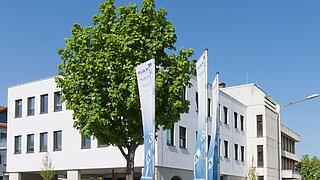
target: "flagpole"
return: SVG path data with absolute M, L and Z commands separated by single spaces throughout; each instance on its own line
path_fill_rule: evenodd
M 205 152 L 206 156 L 205 161 L 205 174 L 206 172 L 205 176 L 206 180 L 208 180 L 208 78 L 207 76 L 209 75 L 206 75 L 206 81 L 205 79 L 206 85 L 206 93 L 205 98 L 206 96 L 205 105 L 206 110 L 205 113 L 206 111 L 206 115 L 205 132 Z M 208 71 L 207 72 L 208 68 L 208 50 L 206 47 L 205 51 L 207 51 L 207 55 L 206 53 L 207 58 L 206 69 L 206 74 Z
M 216 125 L 218 140 L 217 147 L 218 155 L 218 159 L 216 160 L 218 160 L 217 164 L 218 164 L 217 170 L 218 168 L 217 179 L 219 180 L 220 178 L 220 122 L 219 124 L 220 120 L 220 110 L 219 95 L 219 72 L 216 73 L 218 84 L 218 93 L 217 100 L 218 106 L 218 110 L 217 114 L 219 114 L 216 119 Z

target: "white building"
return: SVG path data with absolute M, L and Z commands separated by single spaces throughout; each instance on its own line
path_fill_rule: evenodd
M 98 146 L 98 141 L 92 138 L 88 139 L 81 136 L 77 130 L 73 128 L 72 111 L 66 110 L 64 104 L 59 103 L 60 94 L 53 77 L 45 79 L 11 87 L 8 90 L 8 129 L 7 170 L 10 180 L 35 180 L 40 179 L 39 173 L 41 169 L 44 156 L 49 155 L 54 165 L 54 169 L 61 178 L 76 179 L 87 177 L 102 177 L 106 179 L 124 179 L 126 162 L 119 150 L 115 147 Z M 256 86 L 252 84 L 220 89 L 220 141 L 220 169 L 221 179 L 245 179 L 247 171 L 253 156 L 259 173 L 259 179 L 275 179 L 300 177 L 294 173 L 290 174 L 289 169 L 295 161 L 299 161 L 299 157 L 294 154 L 294 143 L 300 140 L 299 135 L 281 125 L 277 118 L 277 114 L 279 107 L 271 98 Z M 189 180 L 193 179 L 193 155 L 195 147 L 197 124 L 197 115 L 196 80 L 192 78 L 193 87 L 186 90 L 185 96 L 190 102 L 190 109 L 188 114 L 183 114 L 180 121 L 170 130 L 159 131 L 155 149 L 156 179 L 163 180 L 178 179 Z M 135 177 L 139 179 L 143 165 L 143 146 L 139 146 L 136 152 L 135 161 Z M 286 168 L 280 168 L 279 153 L 283 154 L 281 159 L 286 163 Z M 209 113 L 208 131 L 210 135 L 212 121 Z M 286 148 L 281 148 L 281 139 L 287 143 Z M 207 97 L 211 99 L 211 89 Z M 281 131 L 282 138 L 278 136 Z

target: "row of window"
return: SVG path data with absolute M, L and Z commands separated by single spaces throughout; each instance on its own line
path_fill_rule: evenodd
M 48 113 L 48 94 L 44 94 L 40 96 L 40 114 L 44 114 Z M 35 96 L 31 97 L 28 97 L 27 100 L 27 116 L 33 116 L 35 113 Z M 54 111 L 60 111 L 62 110 L 61 93 L 59 92 L 55 92 L 54 95 Z M 17 118 L 22 117 L 22 109 L 23 104 L 22 99 L 19 99 L 15 101 L 15 117 Z
M 241 129 L 239 130 L 244 131 L 244 116 L 242 115 L 240 115 L 236 112 L 234 112 L 234 128 L 237 129 Z M 228 108 L 225 106 L 223 106 L 224 117 L 224 121 L 222 121 L 226 124 L 230 124 L 228 122 Z M 240 116 L 240 124 L 238 127 L 238 116 Z
M 282 150 L 284 150 L 294 154 L 295 152 L 295 141 L 290 138 L 289 137 L 284 135 L 283 133 L 281 136 Z
M 53 140 L 54 138 L 53 149 L 55 151 L 61 151 L 62 149 L 62 131 L 54 131 L 54 133 Z M 41 132 L 39 138 L 40 136 L 39 142 L 40 140 L 40 146 L 39 151 L 42 152 L 47 152 L 48 143 L 48 134 L 47 132 L 43 132 L 42 134 Z M 17 154 L 21 154 L 22 150 L 21 144 L 22 140 L 22 136 L 20 135 L 14 137 L 14 153 Z M 34 153 L 34 134 L 28 134 L 27 137 L 27 153 Z
M 237 160 L 244 162 L 245 160 L 245 147 L 243 146 L 239 146 L 238 144 L 234 144 L 234 159 Z M 222 141 L 224 142 L 224 146 L 223 148 L 224 152 L 223 157 L 228 158 L 229 158 L 229 142 L 226 140 Z M 220 147 L 221 147 L 221 139 L 220 138 L 219 143 Z M 221 148 L 220 149 L 220 156 L 222 156 L 221 149 Z M 240 150 L 240 155 L 239 153 Z
M 62 131 L 54 131 L 53 142 L 53 151 L 61 151 L 62 149 Z M 47 152 L 48 142 L 47 137 L 48 139 L 48 134 L 47 132 L 43 132 L 42 134 L 41 132 L 39 138 L 40 136 L 39 142 L 40 140 L 40 146 L 39 151 L 42 152 Z M 34 134 L 28 134 L 27 137 L 27 153 L 34 153 Z M 22 150 L 21 144 L 21 140 L 22 136 L 20 135 L 16 136 L 15 135 L 14 153 L 17 154 L 21 154 Z M 91 138 L 83 135 L 81 137 L 81 148 L 84 149 L 90 149 L 91 147 Z M 99 144 L 98 147 L 105 147 L 108 145 L 104 144 Z
M 179 126 L 179 147 L 185 149 L 187 148 L 186 143 L 186 128 L 181 126 Z M 174 127 L 173 127 L 170 129 L 165 130 L 167 131 L 167 135 L 166 137 L 168 138 L 166 138 L 168 146 L 169 145 L 174 146 Z

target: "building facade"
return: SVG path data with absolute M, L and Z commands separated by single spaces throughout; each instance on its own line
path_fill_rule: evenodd
M 54 165 L 54 169 L 58 174 L 57 178 L 61 179 L 65 178 L 74 179 L 100 177 L 107 179 L 124 179 L 126 162 L 117 147 L 99 145 L 96 139 L 81 136 L 77 130 L 73 128 L 72 112 L 65 109 L 65 105 L 60 100 L 60 89 L 56 88 L 54 77 L 45 79 L 11 87 L 8 90 L 8 129 L 7 170 L 10 180 L 34 180 L 41 179 L 39 173 L 43 167 L 43 157 L 48 156 Z M 279 105 L 275 102 L 265 93 L 252 83 L 247 85 L 221 88 L 219 98 L 219 140 L 220 150 L 219 167 L 221 179 L 246 179 L 247 171 L 252 159 L 258 168 L 259 179 L 278 179 L 291 177 L 287 168 L 300 159 L 294 153 L 294 143 L 300 140 L 299 135 L 282 125 L 278 116 Z M 178 179 L 189 180 L 193 179 L 193 160 L 197 131 L 197 121 L 198 111 L 196 78 L 191 78 L 192 87 L 184 90 L 184 97 L 190 101 L 189 113 L 181 115 L 181 120 L 171 129 L 157 132 L 158 139 L 155 144 L 155 179 L 163 180 Z M 138 146 L 135 157 L 135 178 L 140 179 L 143 164 L 143 146 Z M 208 138 L 211 137 L 211 130 L 212 116 L 211 109 L 208 113 Z M 210 108 L 211 98 L 211 89 L 209 84 L 208 93 L 208 102 Z M 287 144 L 286 149 L 282 148 L 282 138 Z M 280 168 L 286 162 L 286 168 Z
M 0 106 L 0 180 L 4 179 L 4 173 L 6 170 L 6 153 L 7 131 L 7 108 L 5 107 Z

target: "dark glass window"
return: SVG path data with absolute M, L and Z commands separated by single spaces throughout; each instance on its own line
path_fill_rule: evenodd
M 17 118 L 22 117 L 22 99 L 18 99 L 20 100 L 16 100 L 15 103 L 15 117 Z
M 196 95 L 195 99 L 196 97 L 196 111 L 198 111 L 198 92 L 195 92 L 195 97 Z
M 234 144 L 235 152 L 235 160 L 239 160 L 238 155 L 238 144 Z
M 240 115 L 240 128 L 243 132 L 244 130 L 244 116 Z
M 208 98 L 208 117 L 211 117 L 211 100 L 212 99 Z
M 208 137 L 208 152 L 209 150 L 211 140 L 211 136 L 209 134 Z
M 238 128 L 238 119 L 237 121 L 238 113 L 236 112 L 234 112 L 234 128 Z
M 6 144 L 7 140 L 7 134 L 6 133 L 2 133 L 1 131 L 0 136 L 0 147 L 6 147 L 6 146 L 7 142 Z
M 41 100 L 40 107 L 40 112 L 41 114 L 48 113 L 48 94 L 44 94 L 46 95 L 41 95 L 40 100 Z
M 27 153 L 33 153 L 34 151 L 34 134 L 31 134 L 27 135 Z
M 55 131 L 54 134 L 54 151 L 61 151 L 62 149 L 62 131 Z
M 185 127 L 181 127 L 180 125 L 179 130 L 179 146 L 182 148 L 186 149 L 186 128 Z
M 257 152 L 258 156 L 257 160 L 258 158 L 258 167 L 263 167 L 263 146 L 262 145 L 258 145 L 257 148 Z
M 229 158 L 228 144 L 228 141 L 225 140 L 224 143 L 224 156 L 225 158 Z
M 55 92 L 54 95 L 54 111 L 61 111 L 62 109 L 61 94 L 60 92 Z
M 264 176 L 260 176 L 259 175 L 258 180 L 264 180 Z
M 187 100 L 186 94 L 187 96 L 186 91 L 186 86 L 184 86 L 182 90 L 182 98 L 185 100 Z
M 46 132 L 44 133 L 40 133 L 40 152 L 47 152 L 47 133 Z
M 27 115 L 30 116 L 34 115 L 35 111 L 35 97 L 29 97 L 28 100 L 28 106 Z
M 245 162 L 244 161 L 244 146 L 241 146 L 241 161 Z
M 165 137 L 167 137 L 166 141 L 167 139 L 167 144 L 170 145 L 174 146 L 174 127 L 173 127 L 170 129 L 165 130 L 167 131 L 167 136 Z
M 227 124 L 228 124 L 228 108 L 224 106 L 223 108 L 224 112 L 224 123 Z
M 262 115 L 257 115 L 257 137 L 262 137 L 263 135 L 263 120 Z
M 82 135 L 82 149 L 87 149 L 91 148 L 91 138 L 84 135 Z
M 15 154 L 21 154 L 21 136 L 15 136 L 15 148 L 14 146 L 15 152 L 14 150 Z

